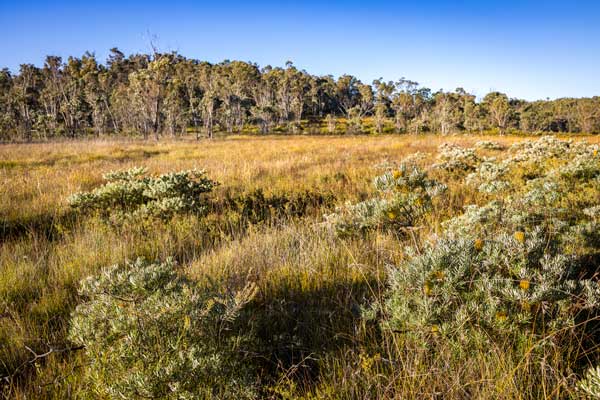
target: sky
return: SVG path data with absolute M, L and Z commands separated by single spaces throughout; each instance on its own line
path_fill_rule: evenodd
M 46 55 L 81 56 L 86 50 L 95 53 L 100 60 L 105 60 L 111 47 L 117 47 L 125 53 L 150 52 L 151 41 L 162 51 L 176 51 L 187 57 L 216 62 L 226 59 L 256 62 L 260 65 L 284 66 L 289 59 L 298 67 L 316 75 L 352 74 L 368 84 L 374 79 L 396 80 L 404 76 L 434 90 L 453 90 L 460 87 L 481 97 L 490 91 L 502 91 L 512 97 L 530 100 L 600 95 L 600 1 L 510 0 L 400 1 L 367 0 L 359 1 L 209 1 L 141 1 L 105 0 L 101 2 L 83 1 L 22 1 L 0 0 L 0 66 L 16 71 L 22 62 L 42 66 Z

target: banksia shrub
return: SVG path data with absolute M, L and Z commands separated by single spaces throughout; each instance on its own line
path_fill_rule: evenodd
M 583 378 L 578 383 L 578 387 L 580 391 L 583 396 L 583 398 L 596 399 L 600 398 L 600 366 L 596 366 L 588 370 Z
M 429 178 L 426 173 L 415 165 L 401 164 L 398 168 L 390 169 L 374 179 L 374 184 L 379 193 L 379 197 L 355 204 L 351 204 L 338 208 L 334 214 L 325 216 L 326 224 L 341 236 L 354 235 L 378 228 L 399 230 L 403 228 L 415 226 L 431 209 L 433 198 L 440 195 L 446 190 L 445 186 Z
M 500 151 L 505 149 L 505 145 L 504 147 L 501 143 L 495 141 L 483 140 L 485 141 L 480 141 L 476 142 L 474 147 L 478 149 Z
M 201 213 L 206 207 L 201 195 L 211 191 L 218 183 L 208 178 L 205 171 L 197 170 L 183 171 L 164 174 L 157 177 L 147 176 L 144 168 L 134 168 L 124 171 L 107 173 L 104 177 L 106 184 L 90 192 L 77 193 L 69 197 L 68 201 L 71 207 L 82 212 L 94 212 L 99 214 L 103 217 L 118 221 L 129 218 L 151 218 L 169 219 L 175 214 L 187 212 Z
M 474 171 L 479 163 L 482 161 L 473 148 L 464 148 L 454 144 L 445 143 L 439 146 L 439 151 L 438 158 L 440 161 L 432 166 L 433 168 L 440 169 L 453 174 L 458 175 L 468 172 Z
M 490 344 L 511 345 L 523 357 L 544 357 L 546 349 L 565 349 L 561 357 L 569 368 L 583 353 L 570 354 L 568 345 L 588 337 L 593 324 L 585 323 L 597 318 L 600 311 L 600 293 L 595 260 L 600 249 L 600 205 L 599 173 L 596 147 L 544 138 L 512 148 L 513 156 L 500 161 L 488 159 L 479 164 L 468 180 L 487 194 L 488 204 L 467 206 L 464 213 L 442 223 L 442 230 L 428 239 L 424 245 L 409 251 L 403 264 L 390 268 L 387 292 L 364 313 L 367 318 L 381 316 L 380 324 L 387 333 L 409 335 L 425 347 L 442 340 L 460 350 Z M 588 376 L 586 387 L 591 387 L 593 379 Z
M 502 339 L 510 335 L 514 337 L 533 334 L 550 335 L 574 326 L 577 314 L 582 311 L 597 310 L 600 305 L 600 289 L 596 281 L 580 279 L 582 269 L 574 256 L 565 255 L 558 243 L 548 242 L 547 237 L 541 230 L 535 230 L 527 234 L 523 232 L 504 233 L 482 239 L 465 237 L 458 239 L 444 239 L 430 244 L 418 255 L 414 255 L 404 264 L 390 271 L 388 295 L 383 306 L 385 318 L 383 325 L 389 330 L 426 337 L 430 336 L 432 329 L 449 339 L 467 342 L 473 338 L 492 338 Z
M 181 399 L 212 398 L 233 399 L 255 397 L 254 372 L 244 353 L 244 347 L 252 340 L 251 333 L 239 326 L 239 319 L 244 307 L 255 295 L 255 287 L 249 286 L 236 293 L 228 293 L 210 286 L 200 287 L 178 275 L 170 261 L 163 263 L 150 263 L 139 259 L 134 262 L 105 269 L 97 276 L 88 278 L 81 283 L 80 294 L 84 300 L 76 309 L 72 317 L 69 336 L 74 343 L 84 346 L 89 363 L 85 375 L 89 386 L 86 391 L 90 398 L 150 398 Z

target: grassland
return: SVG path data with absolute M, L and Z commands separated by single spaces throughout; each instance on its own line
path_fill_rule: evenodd
M 70 398 L 87 396 L 83 378 L 86 362 L 85 351 L 72 348 L 66 339 L 70 315 L 80 300 L 77 290 L 80 280 L 104 267 L 141 256 L 151 260 L 173 257 L 192 280 L 211 279 L 233 287 L 238 280 L 250 280 L 258 286 L 256 328 L 260 335 L 277 337 L 265 364 L 263 396 L 275 398 L 488 398 L 501 399 L 569 397 L 573 377 L 562 375 L 546 388 L 540 375 L 551 374 L 561 361 L 548 356 L 545 366 L 534 365 L 501 347 L 481 348 L 466 358 L 457 357 L 452 349 L 440 349 L 434 355 L 424 354 L 418 346 L 383 337 L 377 327 L 360 319 L 359 306 L 380 297 L 386 283 L 387 265 L 402 263 L 406 256 L 404 249 L 439 231 L 441 222 L 462 212 L 464 204 L 480 203 L 486 198 L 458 178 L 448 182 L 448 196 L 434 208 L 424 224 L 405 236 L 377 230 L 359 238 L 341 239 L 322 229 L 323 216 L 348 201 L 357 202 L 373 195 L 372 178 L 379 173 L 376 165 L 422 152 L 425 162 L 433 163 L 441 143 L 454 143 L 468 147 L 487 136 L 423 136 L 307 137 L 293 136 L 228 138 L 211 141 L 86 141 L 5 145 L 0 148 L 0 367 L 2 394 L 8 398 Z M 182 215 L 166 223 L 134 224 L 115 229 L 96 218 L 75 214 L 65 201 L 70 194 L 102 185 L 104 172 L 144 165 L 152 174 L 202 167 L 221 185 L 211 194 L 209 214 L 203 219 Z M 493 137 L 506 146 L 528 137 Z M 587 142 L 598 143 L 599 138 L 589 137 Z

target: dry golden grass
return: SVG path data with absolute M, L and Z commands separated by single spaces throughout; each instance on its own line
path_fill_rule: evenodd
M 329 205 L 307 217 L 241 229 L 226 213 L 205 223 L 185 216 L 150 228 L 133 226 L 117 231 L 94 219 L 70 215 L 66 200 L 71 193 L 99 186 L 105 172 L 143 166 L 153 173 L 199 168 L 206 169 L 210 177 L 222 183 L 213 196 L 218 199 L 228 194 L 246 194 L 260 188 L 267 194 L 288 196 L 305 191 L 334 194 L 336 204 L 367 197 L 373 191 L 372 178 L 377 172 L 376 165 L 387 160 L 396 161 L 419 151 L 431 162 L 440 144 L 449 142 L 469 146 L 480 140 L 494 140 L 508 145 L 526 137 L 434 136 L 404 136 L 336 137 L 298 136 L 235 137 L 197 142 L 192 140 L 149 142 L 123 140 L 62 142 L 42 144 L 12 144 L 0 146 L 0 353 L 0 375 L 17 370 L 2 393 L 16 398 L 68 398 L 83 393 L 78 372 L 83 362 L 79 353 L 53 355 L 40 361 L 37 373 L 27 362 L 31 355 L 24 346 L 43 352 L 49 344 L 63 346 L 69 315 L 79 301 L 76 291 L 79 280 L 103 267 L 133 257 L 164 258 L 174 255 L 193 279 L 210 278 L 227 281 L 251 278 L 260 286 L 260 300 L 281 322 L 275 327 L 285 333 L 286 323 L 303 333 L 308 350 L 321 352 L 323 373 L 319 385 L 304 390 L 283 375 L 274 392 L 295 397 L 302 395 L 333 398 L 388 398 L 392 386 L 398 398 L 435 398 L 434 392 L 445 391 L 447 398 L 462 398 L 461 381 L 476 380 L 477 391 L 470 391 L 480 398 L 532 398 L 525 393 L 519 396 L 513 374 L 506 377 L 515 360 L 495 349 L 499 356 L 484 352 L 476 355 L 472 364 L 461 366 L 461 373 L 438 383 L 435 371 L 425 370 L 432 363 L 413 353 L 400 361 L 407 364 L 395 371 L 367 371 L 355 361 L 369 356 L 355 352 L 373 347 L 367 327 L 354 327 L 351 306 L 359 300 L 378 295 L 386 264 L 399 261 L 404 255 L 397 238 L 377 233 L 363 240 L 341 242 L 314 228 Z M 443 208 L 432 215 L 427 228 L 434 231 L 441 220 L 476 198 L 456 181 Z M 329 338 L 315 337 L 310 328 L 321 323 Z M 439 363 L 456 368 L 449 354 L 441 354 Z M 590 136 L 587 141 L 598 143 L 600 138 Z M 389 375 L 384 382 L 379 379 L 384 372 Z

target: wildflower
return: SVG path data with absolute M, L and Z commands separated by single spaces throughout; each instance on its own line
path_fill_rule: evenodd
M 396 218 L 396 214 L 392 211 L 391 211 L 387 213 L 387 215 L 390 220 L 394 220 Z
M 525 241 L 525 233 L 522 231 L 518 231 L 514 233 L 514 236 L 515 240 L 521 243 L 524 243 Z
M 190 317 L 186 315 L 184 318 L 184 330 L 188 330 L 191 324 L 191 322 Z
M 530 286 L 530 281 L 528 280 L 522 279 L 524 280 L 520 280 L 519 285 L 520 288 L 524 291 L 528 290 Z
M 397 170 L 393 172 L 393 175 L 394 179 L 398 179 L 403 176 L 403 171 L 399 170 Z
M 479 251 L 482 250 L 484 242 L 480 239 L 476 239 L 474 242 L 474 246 L 475 250 Z
M 507 319 L 507 313 L 503 311 L 501 311 L 496 313 L 496 319 L 500 322 L 505 322 Z
M 431 326 L 431 331 L 434 335 L 435 334 L 439 333 L 439 326 L 435 324 Z
M 423 290 L 425 295 L 429 296 L 431 294 L 432 288 L 430 283 L 429 282 L 425 282 Z
M 593 156 L 597 156 L 598 154 L 598 150 L 594 150 L 593 152 Z
M 381 358 L 381 357 L 378 352 L 375 355 L 371 356 L 361 351 L 360 355 L 359 355 L 361 362 L 361 368 L 365 371 L 370 371 L 375 363 L 379 362 Z
M 440 280 L 444 279 L 445 275 L 446 274 L 442 271 L 438 271 L 434 273 L 434 278 L 438 280 Z

